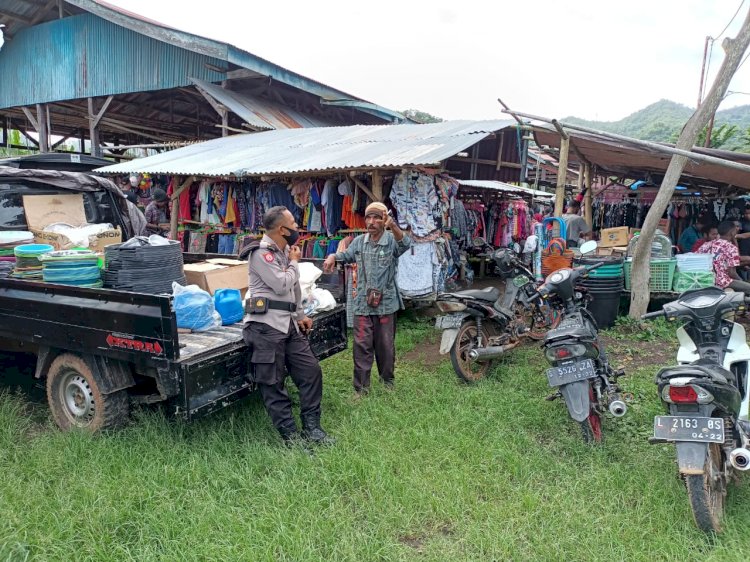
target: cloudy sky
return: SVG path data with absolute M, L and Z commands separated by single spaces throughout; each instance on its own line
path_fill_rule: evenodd
M 701 63 L 706 35 L 716 38 L 708 74 L 712 79 L 723 58 L 720 38 L 735 35 L 750 8 L 750 1 L 744 1 L 737 17 L 721 35 L 740 5 L 740 0 L 527 0 L 445 1 L 418 2 L 387 0 L 367 2 L 349 0 L 250 2 L 231 0 L 107 0 L 114 4 L 185 31 L 228 42 L 273 62 L 364 99 L 397 110 L 416 108 L 449 119 L 502 118 L 496 98 L 500 97 L 515 110 L 557 118 L 573 115 L 590 119 L 617 120 L 663 97 L 693 107 L 697 102 Z M 721 108 L 750 104 L 750 62 L 740 68 L 729 91 L 742 92 L 728 96 Z

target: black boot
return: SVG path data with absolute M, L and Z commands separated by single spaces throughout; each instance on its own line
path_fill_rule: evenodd
M 320 425 L 320 414 L 310 414 L 302 417 L 302 427 L 303 425 L 302 437 L 311 442 L 318 445 L 334 445 L 336 440 L 325 432 Z
M 286 446 L 291 447 L 293 446 L 301 440 L 301 436 L 296 426 L 278 428 L 278 431 L 282 439 Z

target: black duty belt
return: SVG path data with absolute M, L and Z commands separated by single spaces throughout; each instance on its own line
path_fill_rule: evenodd
M 297 308 L 296 304 L 284 301 L 280 301 L 269 299 L 265 297 L 252 297 L 246 300 L 245 312 L 249 314 L 261 314 L 265 313 L 270 309 L 291 312 L 295 312 Z

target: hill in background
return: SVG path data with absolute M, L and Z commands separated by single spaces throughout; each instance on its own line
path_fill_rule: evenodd
M 661 142 L 674 142 L 681 129 L 693 113 L 694 109 L 668 100 L 660 100 L 618 121 L 600 121 L 586 120 L 571 116 L 562 121 L 577 124 L 600 130 L 624 135 L 640 139 Z M 747 142 L 744 136 L 750 126 L 750 105 L 744 105 L 719 111 L 716 115 L 714 129 L 724 124 L 737 126 L 737 132 L 721 146 L 722 149 L 747 151 Z

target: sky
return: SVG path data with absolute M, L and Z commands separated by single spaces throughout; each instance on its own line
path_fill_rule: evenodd
M 662 98 L 695 107 L 698 99 L 701 66 L 706 36 L 715 38 L 710 59 L 707 91 L 723 59 L 722 37 L 734 37 L 750 9 L 750 0 L 526 0 L 402 1 L 386 0 L 367 2 L 353 0 L 249 2 L 234 0 L 107 0 L 108 2 L 184 31 L 227 42 L 296 72 L 363 99 L 395 110 L 418 109 L 446 119 L 504 119 L 497 97 L 516 110 L 541 116 L 561 118 L 569 116 L 608 121 L 618 120 Z M 738 92 L 727 97 L 720 108 L 750 104 L 750 61 L 740 68 L 728 90 Z M 740 6 L 739 12 L 722 36 L 722 32 Z

